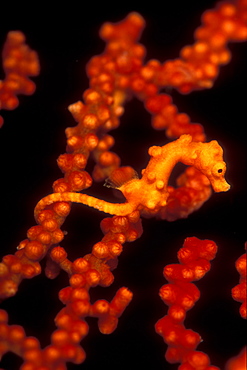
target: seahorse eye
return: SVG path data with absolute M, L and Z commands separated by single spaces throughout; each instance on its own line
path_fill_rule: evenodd
M 224 174 L 226 167 L 225 162 L 221 161 L 217 163 L 213 166 L 212 170 L 212 174 L 217 177 L 224 175 Z

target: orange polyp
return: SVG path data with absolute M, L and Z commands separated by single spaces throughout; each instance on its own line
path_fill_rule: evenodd
M 69 147 L 70 147 L 74 150 L 79 149 L 83 144 L 83 138 L 80 136 L 72 135 L 74 136 L 70 136 L 67 140 L 67 143 Z
M 87 315 L 88 315 L 90 308 L 90 302 L 89 304 L 88 300 L 77 300 L 72 303 L 71 304 L 71 308 L 73 312 L 74 313 L 79 317 L 83 317 Z
M 51 233 L 52 237 L 52 243 L 55 244 L 59 243 L 64 239 L 64 235 L 63 231 L 58 228 L 56 229 Z
M 243 278 L 246 277 L 247 260 L 246 255 L 247 254 L 243 254 L 242 256 L 238 258 L 238 261 L 237 259 L 235 266 L 236 264 L 236 268 L 239 273 Z
M 80 258 L 76 259 L 73 263 L 73 268 L 74 272 L 81 273 L 85 272 L 89 270 L 90 266 L 89 262 L 84 258 Z
M 237 285 L 232 289 L 232 295 L 233 299 L 237 301 L 242 302 L 246 299 L 246 294 L 247 288 L 246 283 L 242 283 Z
M 84 362 L 86 358 L 86 354 L 82 347 L 77 346 L 76 348 L 76 352 L 75 357 L 73 361 L 76 364 L 80 364 Z
M 45 248 L 40 242 L 36 241 L 31 241 L 26 245 L 25 249 L 25 253 L 27 257 L 31 260 L 39 260 L 44 256 L 46 252 Z
M 46 220 L 48 220 L 54 218 L 55 216 L 54 212 L 51 210 L 43 210 L 39 215 L 38 222 L 41 223 Z
M 75 301 L 80 300 L 84 300 L 89 301 L 90 297 L 88 292 L 86 288 L 79 287 L 75 287 L 71 292 L 70 299 L 72 302 Z
M 68 335 L 67 331 L 63 330 L 59 329 L 61 330 L 56 330 L 56 331 L 52 333 L 51 340 L 53 344 L 58 346 L 62 346 L 68 343 L 69 339 L 69 335 Z
M 50 245 L 52 238 L 51 234 L 49 232 L 43 231 L 37 236 L 37 241 L 38 241 L 43 244 L 46 245 Z
M 61 154 L 57 160 L 57 163 L 60 169 L 64 172 L 66 172 L 72 169 L 73 163 L 73 155 L 71 154 Z
M 68 106 L 68 109 L 73 116 L 76 121 L 79 122 L 80 122 L 81 117 L 82 117 L 85 110 L 85 107 L 81 101 L 78 101 Z
M 246 370 L 247 356 L 247 347 L 245 346 L 237 356 L 232 358 L 227 362 L 226 366 L 226 370 Z
M 109 166 L 116 163 L 120 163 L 120 159 L 119 158 L 116 154 L 109 151 L 106 151 L 102 153 L 99 158 L 99 164 L 105 167 Z
M 84 276 L 85 275 L 79 274 L 73 274 L 70 278 L 69 283 L 70 281 L 70 286 L 74 288 L 80 288 L 85 286 L 86 284 L 86 280 Z
M 38 340 L 34 337 L 26 337 L 23 342 L 23 348 L 26 349 L 31 349 L 40 348 L 40 344 Z
M 185 330 L 183 335 L 182 337 L 181 335 L 180 342 L 184 348 L 191 350 L 196 348 L 201 341 L 201 338 L 199 334 L 189 329 L 187 329 L 188 330 Z
M 27 235 L 30 240 L 35 240 L 38 236 L 43 230 L 43 227 L 41 225 L 37 225 L 32 227 L 27 231 Z
M 27 360 L 26 364 L 30 362 L 30 363 L 34 364 L 36 364 L 32 366 L 37 366 L 41 365 L 42 358 L 41 351 L 38 349 L 37 349 L 33 348 L 35 349 L 30 349 L 24 352 L 23 357 L 25 360 L 26 362 Z M 33 367 L 24 367 L 24 370 L 32 370 L 35 368 Z
M 54 262 L 60 263 L 67 258 L 67 253 L 64 248 L 63 248 L 59 246 L 58 246 L 54 248 L 53 248 L 50 253 L 50 256 Z
M 105 258 L 109 256 L 109 251 L 107 245 L 101 242 L 98 243 L 94 245 L 92 251 L 92 255 L 93 253 L 95 257 L 100 258 Z
M 175 321 L 179 323 L 182 323 L 184 320 L 186 316 L 186 312 L 184 308 L 178 305 L 173 304 L 175 305 L 170 306 L 168 311 L 168 315 Z
M 22 342 L 26 336 L 25 333 L 24 329 L 20 326 L 18 325 L 12 325 L 10 328 L 8 335 L 8 338 L 10 341 L 15 343 Z
M 93 114 L 88 114 L 84 116 L 83 121 L 83 126 L 84 124 L 85 128 L 87 128 L 91 130 L 92 130 L 96 129 L 98 122 L 97 116 Z
M 8 314 L 5 310 L 1 309 L 0 310 L 0 323 L 7 323 L 8 321 Z
M 43 225 L 44 230 L 49 231 L 51 232 L 56 230 L 58 228 L 58 224 L 56 220 L 54 219 L 50 219 L 48 220 L 44 220 L 42 223 L 42 227 Z
M 208 356 L 205 353 L 197 351 L 195 351 L 191 353 L 188 358 L 188 361 L 195 369 L 200 370 L 204 370 L 210 365 L 210 361 Z
M 110 244 L 109 249 L 110 254 L 114 257 L 116 257 L 120 255 L 122 251 L 123 248 L 122 247 L 121 243 L 113 242 L 114 243 Z
M 67 181 L 62 178 L 57 180 L 53 183 L 53 191 L 58 193 L 67 192 L 65 191 L 70 191 L 71 189 L 70 185 Z
M 91 287 L 98 285 L 98 284 L 100 280 L 100 274 L 97 270 L 91 269 L 86 272 L 86 280 L 89 286 L 93 286 Z
M 87 163 L 87 159 L 86 156 L 80 153 L 78 153 L 73 156 L 73 166 L 77 169 L 83 170 L 85 167 Z
M 109 303 L 105 300 L 99 300 L 95 302 L 92 307 L 92 315 L 96 317 L 100 317 L 108 313 L 110 309 L 110 307 Z
M 22 269 L 22 266 L 20 262 L 15 262 L 17 263 L 13 263 L 10 268 L 10 271 L 15 274 L 20 274 Z
M 68 181 L 71 187 L 71 190 L 76 191 L 80 191 L 85 188 L 85 176 L 83 172 L 77 171 L 73 171 L 69 174 L 68 179 Z
M 58 361 L 59 360 L 61 355 L 60 351 L 56 346 L 52 345 L 50 345 L 44 349 L 44 357 L 49 364 L 53 364 L 53 363 Z
M 30 264 L 31 265 L 26 264 L 24 265 L 22 265 L 22 270 L 21 272 L 23 276 L 27 279 L 31 279 L 32 278 L 40 273 L 41 272 L 36 270 L 34 266 Z
M 72 289 L 71 287 L 67 287 L 62 289 L 59 291 L 59 297 L 60 301 L 64 303 L 65 304 L 71 301 L 70 297 L 71 298 Z
M 64 218 L 69 215 L 71 207 L 69 203 L 67 202 L 56 202 L 58 203 L 54 204 L 53 209 L 56 214 L 61 217 L 65 217 Z
M 123 287 L 119 289 L 114 297 L 111 302 L 111 304 L 110 304 L 113 311 L 116 315 L 118 317 L 120 316 L 126 307 L 130 302 L 132 300 L 133 294 L 128 288 L 124 287 Z

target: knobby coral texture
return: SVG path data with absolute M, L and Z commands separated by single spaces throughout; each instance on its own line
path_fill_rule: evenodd
M 2 109 L 15 108 L 17 98 L 8 99 L 9 89 L 16 92 L 21 105 L 13 111 L 3 110 L 0 135 L 1 165 L 1 286 L 0 337 L 1 369 L 44 370 L 81 369 L 137 369 L 142 368 L 192 370 L 243 370 L 245 365 L 226 365 L 227 361 L 240 353 L 245 344 L 245 310 L 231 297 L 243 302 L 246 295 L 245 289 L 234 288 L 240 282 L 244 284 L 245 249 L 246 161 L 245 121 L 246 117 L 247 3 L 243 0 L 234 2 L 199 1 L 169 2 L 165 6 L 124 4 L 119 8 L 87 4 L 82 14 L 73 6 L 53 10 L 40 9 L 39 18 L 23 5 L 18 9 L 3 9 L 4 14 L 11 14 L 1 24 L 1 40 L 2 46 L 10 29 L 24 33 L 11 33 L 12 43 L 22 45 L 3 66 L 1 89 Z M 22 67 L 16 67 L 15 59 L 22 62 Z M 209 8 L 218 10 L 205 13 Z

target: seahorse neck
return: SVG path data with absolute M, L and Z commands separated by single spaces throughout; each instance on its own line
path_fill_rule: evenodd
M 191 142 L 191 135 L 183 135 L 180 139 L 165 145 L 162 147 L 150 147 L 149 152 L 151 158 L 146 169 L 144 170 L 143 174 L 143 178 L 149 180 L 154 176 L 156 181 L 162 180 L 167 187 L 169 178 L 173 169 L 178 162 L 181 162 L 186 165 L 194 165 L 197 156 L 196 151 L 201 147 L 202 143 L 195 142 Z

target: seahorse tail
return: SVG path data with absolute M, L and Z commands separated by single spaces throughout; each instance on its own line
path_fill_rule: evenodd
M 60 201 L 65 201 L 69 202 L 80 203 L 96 209 L 103 212 L 114 215 L 124 216 L 134 211 L 135 207 L 132 206 L 128 203 L 110 203 L 105 201 L 86 194 L 70 192 L 66 192 L 62 193 L 54 193 L 47 196 L 41 199 L 37 204 L 34 211 L 34 215 L 36 220 L 39 213 L 47 206 Z
M 79 193 L 66 193 L 68 194 L 74 194 L 70 197 L 70 201 L 83 204 L 94 208 L 105 213 L 106 213 L 114 215 L 124 216 L 134 211 L 134 207 L 132 206 L 128 203 L 112 203 L 104 201 L 104 200 L 93 197 L 86 194 Z
M 40 212 L 47 206 L 59 201 L 64 201 L 62 198 L 63 193 L 52 193 L 45 197 L 40 200 L 35 207 L 34 212 L 34 216 L 37 222 L 37 218 Z

